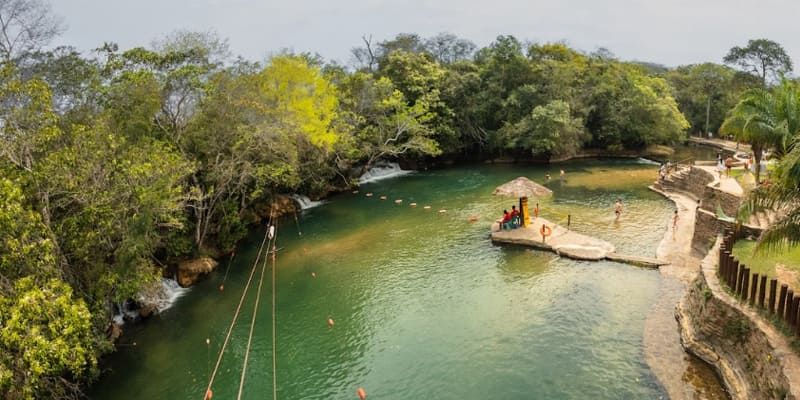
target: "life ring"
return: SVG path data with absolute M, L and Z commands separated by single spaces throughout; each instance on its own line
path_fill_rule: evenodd
M 543 237 L 547 237 L 551 235 L 552 233 L 552 229 L 546 225 L 544 223 L 540 229 L 540 232 Z

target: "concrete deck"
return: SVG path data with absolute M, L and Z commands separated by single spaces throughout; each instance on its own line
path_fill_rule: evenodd
M 613 261 L 626 263 L 644 267 L 657 268 L 668 263 L 652 258 L 619 254 L 615 252 L 615 247 L 610 243 L 601 239 L 588 236 L 565 228 L 540 217 L 527 227 L 513 230 L 499 230 L 499 224 L 495 223 L 492 227 L 491 239 L 494 243 L 515 244 L 553 252 L 561 256 L 574 259 L 595 261 L 607 259 Z M 543 243 L 540 231 L 542 223 L 552 228 L 552 234 Z

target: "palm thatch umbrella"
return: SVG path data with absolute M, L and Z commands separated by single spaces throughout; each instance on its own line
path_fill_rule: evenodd
M 503 196 L 519 198 L 519 209 L 522 226 L 527 227 L 530 221 L 528 207 L 528 198 L 537 198 L 546 197 L 552 195 L 552 191 L 546 187 L 539 184 L 525 177 L 519 177 L 496 188 L 493 194 L 497 196 Z M 537 202 L 536 214 L 538 214 L 538 204 Z
M 546 197 L 552 195 L 552 190 L 529 179 L 524 177 L 519 177 L 496 188 L 493 194 L 497 196 L 503 196 L 520 198 L 535 197 Z

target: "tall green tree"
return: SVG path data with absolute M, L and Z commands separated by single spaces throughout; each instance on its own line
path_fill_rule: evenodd
M 787 151 L 792 140 L 800 131 L 800 89 L 796 83 L 783 79 L 779 85 L 770 90 L 762 89 L 753 89 L 746 92 L 738 103 L 730 112 L 721 128 L 722 132 L 733 135 L 739 140 L 750 144 L 753 151 L 755 164 L 759 166 L 765 150 L 773 149 L 779 157 Z M 756 167 L 756 185 L 760 182 L 761 167 Z
M 745 72 L 753 74 L 761 79 L 762 86 L 766 87 L 768 78 L 775 80 L 780 78 L 793 70 L 793 64 L 790 58 L 781 45 L 776 42 L 766 39 L 750 39 L 745 47 L 736 46 L 730 49 L 729 53 L 724 57 L 724 62 L 742 68 Z

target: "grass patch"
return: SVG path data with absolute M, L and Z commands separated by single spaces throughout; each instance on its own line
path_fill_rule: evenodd
M 786 270 L 797 272 L 800 277 L 800 246 L 784 250 L 754 254 L 756 241 L 740 240 L 734 244 L 733 254 L 740 262 L 750 268 L 751 273 L 758 273 L 760 276 L 765 274 L 769 277 L 775 277 L 780 279 L 776 272 L 776 264 L 782 264 Z M 795 288 L 800 287 L 800 280 L 795 278 L 793 282 L 784 282 Z

